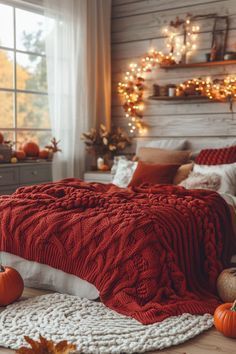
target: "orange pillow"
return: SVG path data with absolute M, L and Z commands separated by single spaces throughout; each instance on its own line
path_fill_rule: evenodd
M 190 151 L 186 151 L 170 150 L 157 148 L 141 147 L 138 151 L 138 155 L 139 161 L 142 161 L 147 163 L 164 164 L 184 164 L 188 162 L 189 162 L 191 153 Z
M 137 186 L 145 183 L 146 184 L 171 184 L 173 183 L 173 179 L 180 165 L 176 164 L 149 164 L 139 161 L 136 169 L 134 173 L 131 181 L 128 186 Z

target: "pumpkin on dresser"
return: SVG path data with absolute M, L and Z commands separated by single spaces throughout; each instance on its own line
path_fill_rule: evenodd
M 217 330 L 227 337 L 236 338 L 236 301 L 235 299 L 234 303 L 225 303 L 217 307 L 214 314 L 214 324 Z
M 31 141 L 27 142 L 23 147 L 23 150 L 25 153 L 27 157 L 37 157 L 39 156 L 39 152 L 40 150 L 38 144 L 34 143 L 36 142 Z
M 217 287 L 218 293 L 221 299 L 225 302 L 233 302 L 236 298 L 236 266 L 232 268 L 226 269 L 222 271 L 217 280 Z
M 14 269 L 10 267 L 4 266 L 0 265 L 0 306 L 6 306 L 17 300 L 22 295 L 24 287 L 24 283 L 22 278 L 20 274 Z
M 26 155 L 24 151 L 22 150 L 17 150 L 16 152 L 15 150 L 14 157 L 15 157 L 20 161 L 24 160 L 26 157 Z
M 49 150 L 47 149 L 43 149 L 41 150 L 40 150 L 39 154 L 39 158 L 42 159 L 48 159 L 49 157 Z

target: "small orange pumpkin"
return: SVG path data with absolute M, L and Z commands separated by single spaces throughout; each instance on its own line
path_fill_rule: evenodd
M 104 164 L 100 166 L 100 170 L 103 171 L 109 171 L 110 169 L 108 165 Z
M 4 140 L 4 136 L 0 131 L 0 144 L 3 144 Z
M 16 158 L 20 161 L 20 160 L 24 160 L 26 157 L 26 155 L 24 151 L 22 150 L 18 150 L 14 152 L 16 153 L 14 154 Z
M 20 274 L 14 269 L 10 267 L 4 267 L 0 264 L 0 306 L 6 306 L 10 304 L 16 300 L 22 295 L 24 287 L 24 283 L 22 278 Z
M 215 310 L 214 317 L 214 324 L 217 330 L 227 337 L 236 338 L 236 299 L 233 304 L 231 303 L 226 303 L 221 305 Z
M 23 149 L 27 157 L 38 157 L 39 153 L 39 148 L 38 144 L 34 143 L 36 142 L 31 141 L 29 142 L 27 142 L 23 147 Z
M 39 158 L 42 159 L 48 159 L 49 155 L 49 150 L 47 149 L 42 149 L 44 150 L 40 150 L 39 154 Z

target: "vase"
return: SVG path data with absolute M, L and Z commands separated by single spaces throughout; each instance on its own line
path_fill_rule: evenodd
M 104 158 L 102 157 L 98 157 L 97 160 L 97 169 L 100 170 L 102 169 L 102 166 L 104 166 Z

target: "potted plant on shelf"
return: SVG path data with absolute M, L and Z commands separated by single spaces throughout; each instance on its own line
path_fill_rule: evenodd
M 82 139 L 85 141 L 86 149 L 96 160 L 91 169 L 110 170 L 114 156 L 119 155 L 127 146 L 131 145 L 131 140 L 125 131 L 118 127 L 112 130 L 113 131 L 108 131 L 106 127 L 102 123 L 98 129 L 92 129 L 88 132 L 82 134 Z

